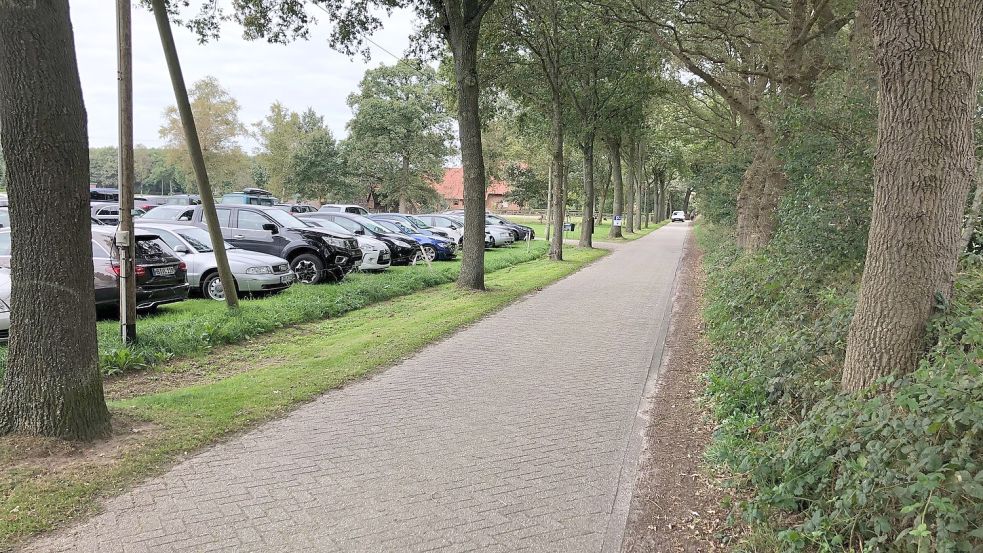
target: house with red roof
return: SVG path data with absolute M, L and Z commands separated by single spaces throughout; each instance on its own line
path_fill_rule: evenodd
M 463 209 L 464 205 L 463 198 L 463 167 L 446 168 L 442 182 L 434 183 L 434 188 L 437 192 L 446 202 L 449 209 Z M 510 188 L 507 183 L 490 177 L 490 182 L 485 194 L 485 205 L 488 210 L 505 210 L 515 208 L 514 204 L 506 200 Z

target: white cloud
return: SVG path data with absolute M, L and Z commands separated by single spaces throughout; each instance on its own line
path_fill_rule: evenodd
M 201 45 L 190 31 L 177 26 L 173 28 L 187 86 L 208 75 L 214 76 L 242 105 L 241 119 L 248 126 L 264 117 L 271 103 L 278 100 L 297 112 L 311 106 L 324 117 L 336 136 L 343 136 L 345 124 L 351 115 L 345 98 L 356 89 L 365 69 L 394 61 L 390 55 L 374 47 L 372 60 L 365 64 L 361 58 L 351 59 L 331 49 L 326 42 L 328 31 L 324 26 L 314 29 L 310 40 L 282 46 L 241 39 L 241 29 L 228 25 L 219 41 Z M 88 115 L 90 145 L 95 146 L 115 145 L 117 141 L 117 107 L 115 2 L 108 0 L 71 0 L 71 7 L 81 82 Z M 134 111 L 135 142 L 154 147 L 162 143 L 158 134 L 164 109 L 173 103 L 173 94 L 153 17 L 149 10 L 133 5 Z M 397 13 L 385 22 L 385 28 L 371 38 L 387 50 L 398 55 L 407 48 L 414 23 L 410 13 Z M 253 141 L 243 140 L 244 147 L 251 149 Z

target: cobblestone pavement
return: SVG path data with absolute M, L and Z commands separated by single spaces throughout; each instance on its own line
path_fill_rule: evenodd
M 32 544 L 26 550 L 51 552 L 282 551 L 444 551 L 616 551 L 620 548 L 641 440 L 638 411 L 651 366 L 657 366 L 667 326 L 668 301 L 689 225 L 670 225 L 638 240 L 617 245 L 613 253 L 589 267 L 469 327 L 371 379 L 329 393 L 285 417 L 209 449 L 175 466 L 167 473 L 105 503 L 103 514 Z

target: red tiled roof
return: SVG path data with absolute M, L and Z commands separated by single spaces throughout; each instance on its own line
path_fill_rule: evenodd
M 443 181 L 434 183 L 434 188 L 440 195 L 446 199 L 452 200 L 456 199 L 463 200 L 463 168 L 459 167 L 445 169 Z M 507 183 L 493 179 L 491 179 L 486 195 L 492 194 L 505 196 L 511 189 Z

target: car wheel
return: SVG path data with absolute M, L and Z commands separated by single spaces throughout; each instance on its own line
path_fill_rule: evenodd
M 214 300 L 221 301 L 226 300 L 226 295 L 219 274 L 216 272 L 212 272 L 202 281 L 201 290 L 203 297 Z
M 426 256 L 427 260 L 432 261 L 436 260 L 437 254 L 436 249 L 430 245 L 423 245 L 423 251 Z
M 296 275 L 298 282 L 306 284 L 316 284 L 321 282 L 324 277 L 324 262 L 317 256 L 309 253 L 305 253 L 294 258 L 291 263 L 291 268 Z
M 496 241 L 493 235 L 489 237 L 490 243 L 489 241 L 490 245 L 489 247 L 492 248 L 496 247 Z
M 410 264 L 415 266 L 419 263 L 423 263 L 425 259 L 424 253 L 420 251 L 416 251 L 410 263 Z

